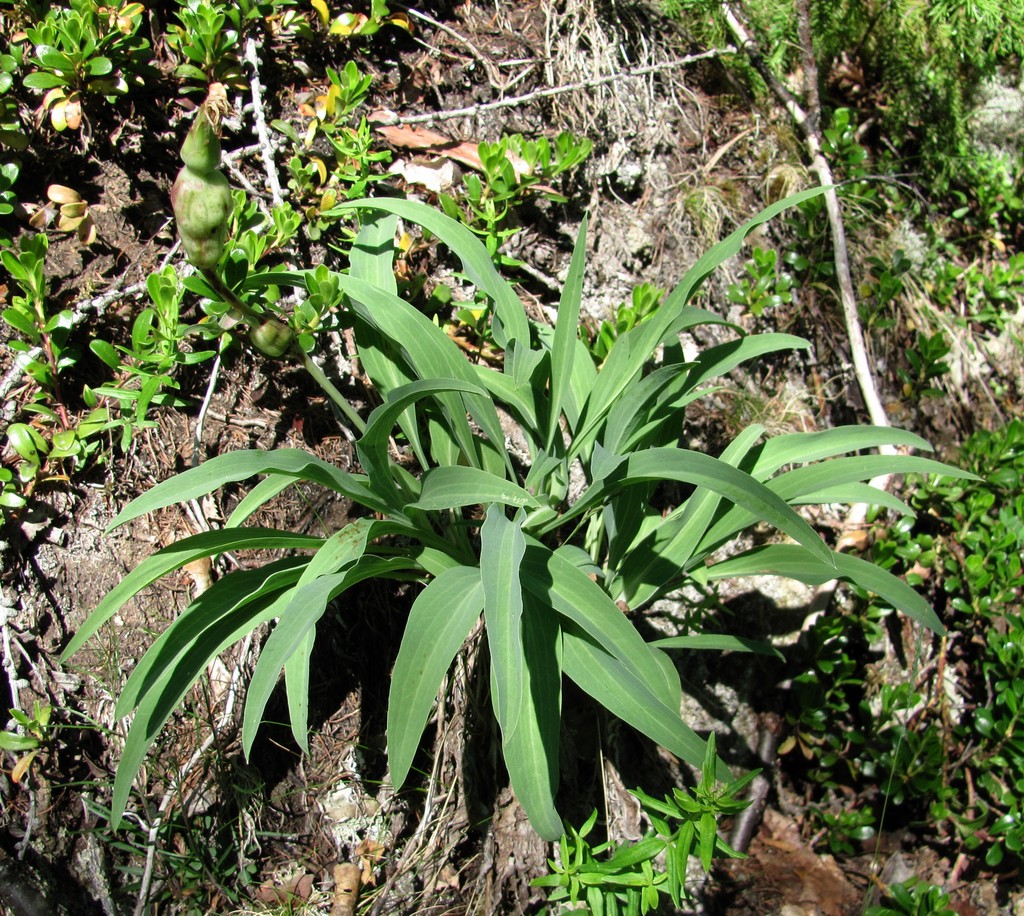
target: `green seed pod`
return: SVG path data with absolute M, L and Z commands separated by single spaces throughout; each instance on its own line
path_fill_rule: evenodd
M 279 358 L 285 355 L 291 347 L 294 340 L 294 334 L 288 325 L 276 318 L 268 318 L 259 325 L 251 328 L 249 334 L 251 343 L 262 353 L 273 358 Z
M 180 155 L 185 167 L 199 174 L 206 175 L 219 168 L 221 157 L 221 147 L 217 133 L 204 106 L 197 115 L 181 149 Z
M 200 269 L 211 269 L 217 266 L 226 246 L 228 223 L 232 210 L 231 190 L 227 180 L 218 168 L 221 156 L 219 137 L 220 116 L 227 110 L 226 94 L 222 85 L 213 83 L 208 97 L 199 110 L 181 150 L 183 165 L 171 190 L 171 201 L 180 236 L 189 260 Z
M 200 175 L 185 167 L 179 173 L 171 191 L 171 201 L 181 239 L 190 261 L 196 266 L 202 268 L 216 268 L 226 246 L 228 223 L 232 210 L 232 202 L 230 186 L 224 175 L 217 170 L 205 176 Z

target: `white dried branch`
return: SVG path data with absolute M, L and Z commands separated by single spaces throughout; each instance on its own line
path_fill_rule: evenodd
M 254 121 L 268 183 L 274 205 L 277 206 L 283 203 L 284 197 L 276 167 L 273 143 L 267 123 L 262 97 L 262 88 L 259 75 L 259 56 L 255 39 L 250 37 L 246 41 L 244 54 L 253 71 L 250 83 Z
M 78 302 L 71 308 L 71 327 L 76 327 L 92 314 L 102 315 L 108 306 L 123 299 L 143 295 L 147 289 L 145 283 L 137 283 L 122 289 L 116 287 L 95 297 Z M 0 399 L 6 398 L 25 373 L 25 366 L 31 361 L 40 357 L 42 353 L 41 348 L 33 348 L 18 355 L 0 382 Z
M 722 2 L 721 7 L 728 26 L 738 44 L 748 55 L 753 66 L 766 81 L 802 132 L 811 161 L 810 169 L 816 174 L 821 185 L 827 187 L 824 196 L 833 244 L 833 254 L 845 326 L 847 331 L 855 375 L 872 423 L 879 426 L 890 426 L 889 420 L 876 387 L 868 356 L 863 332 L 858 313 L 840 202 L 834 187 L 834 177 L 829 163 L 822 150 L 821 137 L 817 129 L 818 113 L 809 115 L 765 62 L 756 43 L 728 2 Z
M 629 70 L 563 85 L 543 88 L 519 95 L 465 107 L 418 115 L 400 116 L 396 114 L 374 117 L 375 122 L 386 126 L 424 123 L 477 115 L 483 112 L 529 104 L 539 100 L 590 89 L 600 86 L 650 75 L 659 72 L 674 70 L 696 62 L 734 53 L 735 48 L 725 47 Z

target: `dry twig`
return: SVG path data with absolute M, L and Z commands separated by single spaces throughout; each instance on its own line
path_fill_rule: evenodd
M 276 169 L 273 146 L 263 106 L 259 73 L 259 57 L 255 39 L 248 38 L 245 47 L 245 58 L 252 68 L 252 77 L 250 81 L 255 130 L 258 138 L 273 203 L 277 207 L 284 199 L 279 177 Z
M 804 135 L 811 162 L 810 167 L 826 190 L 824 196 L 833 243 L 835 264 L 845 325 L 848 335 L 855 375 L 872 422 L 879 426 L 890 426 L 889 421 L 874 382 L 858 312 L 841 209 L 830 164 L 823 153 L 821 138 L 818 128 L 819 112 L 814 107 L 809 115 L 766 63 L 755 40 L 751 36 L 728 2 L 723 2 L 721 6 L 731 32 L 742 49 L 746 51 L 752 64 L 772 89 Z M 817 105 L 817 93 L 813 90 L 807 93 L 811 105 Z M 816 67 L 807 75 L 805 62 L 805 76 L 816 79 Z M 805 49 L 805 59 L 814 55 L 812 49 Z
M 725 47 L 629 70 L 563 85 L 543 88 L 528 93 L 461 108 L 415 115 L 401 116 L 394 114 L 378 118 L 377 123 L 385 125 L 417 124 L 477 115 L 483 112 L 533 103 L 538 100 L 560 96 L 569 93 L 596 88 L 600 86 L 648 75 L 658 72 L 674 70 L 699 61 L 715 58 L 725 54 L 736 53 L 732 47 Z

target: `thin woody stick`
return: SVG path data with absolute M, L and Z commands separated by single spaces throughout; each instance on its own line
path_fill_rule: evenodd
M 653 64 L 628 71 L 554 87 L 548 87 L 520 95 L 456 109 L 406 116 L 393 115 L 376 119 L 376 123 L 386 126 L 423 123 L 475 115 L 482 112 L 528 104 L 541 99 L 554 97 L 568 93 L 589 89 L 615 82 L 663 71 L 676 69 L 696 62 L 734 53 L 732 46 L 719 49 L 714 49 L 670 61 Z
M 728 26 L 739 45 L 748 53 L 751 63 L 772 89 L 803 133 L 811 159 L 810 169 L 815 172 L 821 184 L 829 187 L 824 196 L 833 242 L 834 258 L 843 314 L 849 340 L 855 375 L 872 422 L 879 426 L 890 426 L 889 420 L 876 388 L 869 362 L 863 332 L 858 314 L 843 220 L 838 196 L 833 188 L 834 180 L 830 165 L 822 151 L 821 137 L 816 126 L 817 112 L 811 118 L 767 65 L 756 43 L 726 1 L 721 6 Z M 882 448 L 883 453 L 892 449 Z

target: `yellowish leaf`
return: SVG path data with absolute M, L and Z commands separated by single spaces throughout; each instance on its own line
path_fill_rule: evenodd
M 47 196 L 50 201 L 59 204 L 72 204 L 80 202 L 82 199 L 78 192 L 66 186 L 55 184 L 51 184 L 47 190 Z
M 318 14 L 322 24 L 326 27 L 330 19 L 330 13 L 326 3 L 324 0 L 311 0 L 311 4 Z
M 62 213 L 59 217 L 57 223 L 57 229 L 61 231 L 69 231 L 76 230 L 84 220 L 84 217 L 68 217 Z
M 65 104 L 65 118 L 67 126 L 72 130 L 76 130 L 80 127 L 82 118 L 82 111 L 81 102 L 76 98 L 70 97 Z
M 78 237 L 81 244 L 86 245 L 90 245 L 96 240 L 97 234 L 97 230 L 93 219 L 91 215 L 87 215 L 86 217 L 78 227 Z
M 330 27 L 330 34 L 345 35 L 350 35 L 359 34 L 368 22 L 368 18 L 365 14 L 348 12 L 340 15 Z
M 61 215 L 69 219 L 79 219 L 84 218 L 88 211 L 88 204 L 83 201 L 63 204 L 60 208 Z
M 11 771 L 11 781 L 17 785 L 23 779 L 30 767 L 32 762 L 40 749 L 36 748 L 20 758 Z

